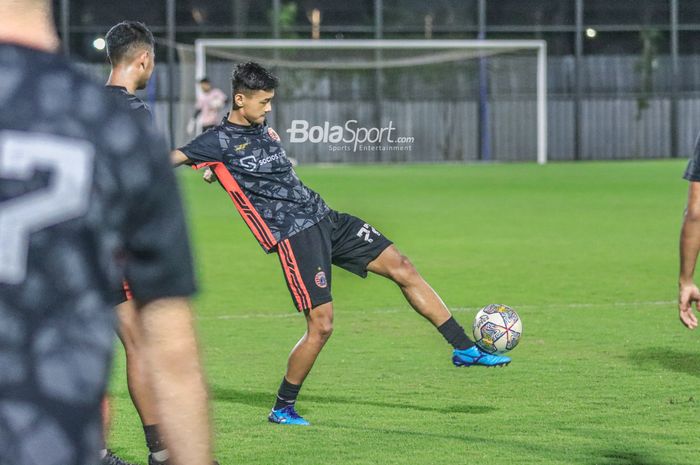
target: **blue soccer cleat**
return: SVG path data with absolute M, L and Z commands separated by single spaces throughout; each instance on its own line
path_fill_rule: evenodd
M 467 349 L 462 350 L 456 349 L 453 352 L 452 363 L 458 367 L 464 366 L 468 367 L 476 365 L 491 367 L 508 365 L 512 360 L 508 357 L 490 354 L 480 349 L 478 346 L 475 345 Z
M 290 405 L 277 410 L 272 409 L 268 417 L 269 421 L 274 423 L 286 425 L 310 425 L 310 423 L 302 417 L 296 412 L 293 405 Z

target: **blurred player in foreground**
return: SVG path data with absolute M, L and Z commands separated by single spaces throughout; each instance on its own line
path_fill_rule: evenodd
M 694 281 L 694 275 L 698 254 L 700 250 L 700 136 L 696 142 L 694 154 L 689 161 L 683 178 L 689 181 L 688 200 L 681 231 L 680 246 L 679 300 L 679 316 L 682 323 L 689 329 L 695 329 L 698 325 L 698 321 L 693 309 L 693 305 L 697 307 L 700 300 L 700 292 Z
M 124 275 L 129 280 L 143 338 L 143 352 L 152 381 L 161 425 L 175 465 L 211 465 L 209 425 L 205 387 L 188 298 L 195 290 L 187 232 L 175 180 L 168 163 L 166 145 L 149 126 L 142 125 L 122 102 L 75 70 L 58 51 L 59 44 L 49 0 L 0 0 L 0 163 L 0 332 L 0 465 L 93 465 L 99 462 L 98 451 L 102 435 L 100 405 L 106 387 L 113 352 L 114 316 L 114 290 Z
M 297 176 L 276 133 L 266 125 L 266 115 L 272 108 L 271 104 L 278 80 L 256 62 L 237 65 L 233 73 L 232 86 L 233 103 L 231 112 L 218 126 L 204 133 L 171 154 L 173 164 L 191 164 L 198 168 L 211 167 L 222 186 L 230 195 L 243 218 L 265 251 L 277 253 L 292 298 L 298 310 L 306 316 L 307 331 L 292 350 L 274 407 L 268 417 L 269 421 L 281 424 L 309 424 L 296 411 L 294 407 L 301 386 L 333 330 L 333 307 L 331 293 L 331 263 L 364 278 L 371 272 L 390 279 L 399 286 L 409 304 L 421 315 L 435 326 L 453 348 L 452 362 L 457 366 L 502 366 L 510 363 L 510 358 L 485 353 L 472 343 L 440 298 L 406 257 L 384 236 L 369 224 L 356 217 L 330 209 L 319 195 L 304 185 Z

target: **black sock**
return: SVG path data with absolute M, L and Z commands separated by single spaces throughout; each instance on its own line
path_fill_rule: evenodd
M 150 453 L 156 453 L 166 449 L 166 447 L 159 434 L 158 431 L 157 425 L 148 425 L 143 427 L 145 435 L 146 443 Z
M 283 376 L 283 380 L 278 391 L 276 402 L 273 410 L 278 410 L 287 406 L 294 405 L 296 401 L 298 395 L 302 385 L 296 385 L 289 382 Z
M 464 330 L 456 321 L 452 316 L 448 320 L 437 328 L 438 330 L 450 345 L 454 348 L 460 350 L 468 349 L 474 345 L 472 341 L 469 339 Z

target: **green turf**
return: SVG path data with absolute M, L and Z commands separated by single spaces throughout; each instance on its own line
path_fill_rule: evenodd
M 363 280 L 334 268 L 335 332 L 302 390 L 297 410 L 314 424 L 308 428 L 278 427 L 265 419 L 283 372 L 288 352 L 304 330 L 303 318 L 294 312 L 276 256 L 265 256 L 227 198 L 217 186 L 204 185 L 193 171 L 182 174 L 202 290 L 195 304 L 212 396 L 217 458 L 225 464 L 586 464 L 661 465 L 698 463 L 697 440 L 700 393 L 700 339 L 678 323 L 675 307 L 677 240 L 687 186 L 681 179 L 683 162 L 484 165 L 301 167 L 300 176 L 335 208 L 364 218 L 396 242 L 467 326 L 480 306 L 494 302 L 514 305 L 524 320 L 524 339 L 512 354 L 514 362 L 505 369 L 457 369 L 450 364 L 450 351 L 436 330 L 411 311 L 394 285 L 376 276 Z M 123 356 L 119 350 L 112 384 L 115 408 L 111 447 L 125 457 L 143 463 L 145 455 L 141 429 L 125 388 Z

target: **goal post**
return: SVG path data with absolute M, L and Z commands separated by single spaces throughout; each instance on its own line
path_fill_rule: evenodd
M 547 163 L 547 45 L 543 40 L 283 40 L 253 39 L 197 39 L 195 43 L 195 79 L 206 77 L 228 91 L 231 66 L 237 62 L 256 61 L 273 70 L 282 80 L 294 81 L 294 87 L 278 93 L 278 106 L 273 108 L 272 116 L 283 139 L 288 132 L 291 137 L 307 123 L 306 141 L 321 138 L 318 148 L 302 161 L 458 161 L 479 160 L 479 127 L 486 125 L 495 136 L 489 142 L 495 151 L 494 161 L 536 161 L 541 164 Z M 419 141 L 415 141 L 414 151 L 437 150 L 441 155 L 423 160 L 417 155 L 361 157 L 323 155 L 334 148 L 329 146 L 329 133 L 334 126 L 353 132 L 346 124 L 354 119 L 357 130 L 365 129 L 370 138 L 385 129 L 392 133 L 388 121 L 397 125 L 396 119 L 404 126 L 393 128 L 408 140 L 418 137 L 413 133 L 420 124 L 437 127 L 425 127 Z M 439 129 L 442 111 L 449 113 L 448 129 Z M 486 82 L 477 82 L 483 74 L 475 70 L 488 68 Z M 378 149 L 388 150 L 386 140 L 379 139 Z M 439 140 L 429 141 L 431 134 L 440 135 Z M 275 115 L 281 102 L 282 117 Z M 458 141 L 448 141 L 451 132 Z M 358 113 L 353 117 L 351 107 Z

